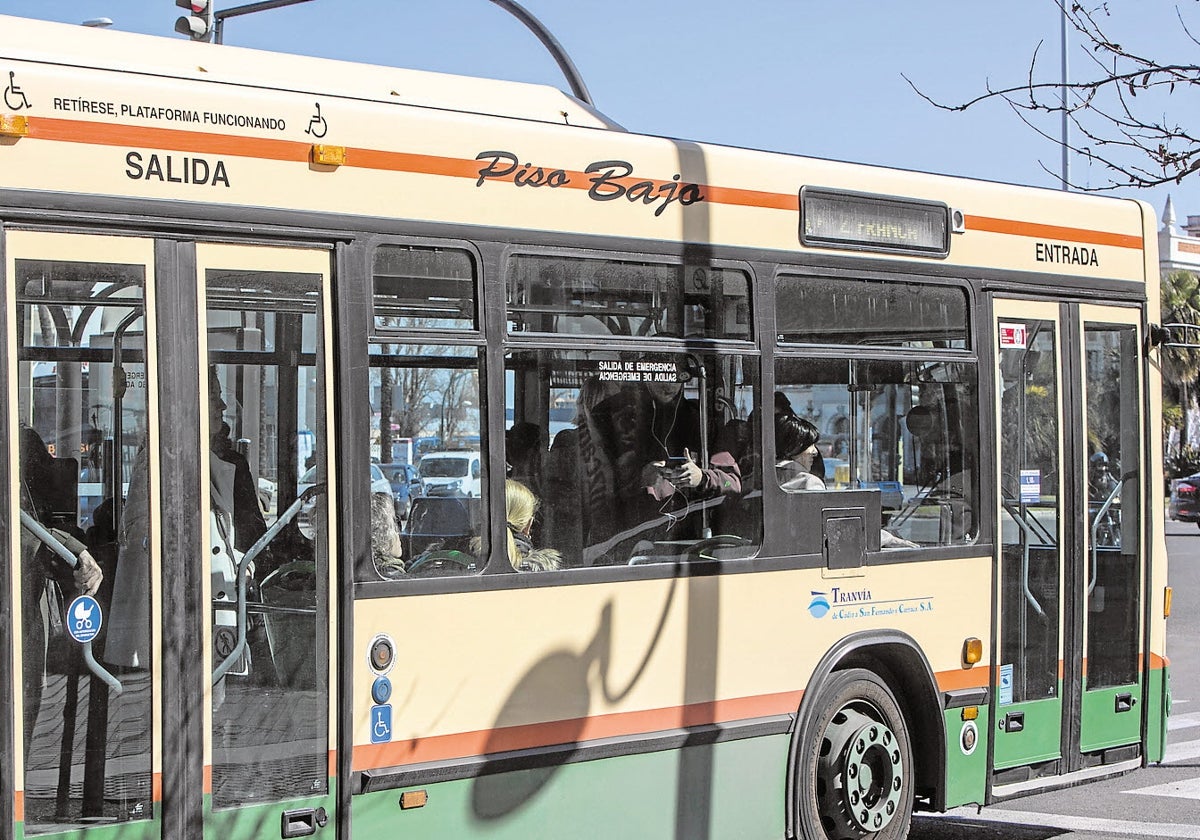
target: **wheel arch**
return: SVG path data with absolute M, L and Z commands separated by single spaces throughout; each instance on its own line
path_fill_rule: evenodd
M 883 680 L 895 698 L 909 728 L 916 774 L 915 803 L 925 799 L 933 810 L 944 810 L 945 793 L 946 739 L 941 698 L 933 671 L 920 647 L 912 637 L 900 631 L 864 631 L 846 636 L 829 649 L 816 666 L 805 689 L 793 727 L 787 767 L 786 831 L 789 838 L 798 838 L 796 821 L 798 798 L 796 765 L 800 740 L 812 715 L 818 690 L 833 673 L 852 668 L 870 670 Z

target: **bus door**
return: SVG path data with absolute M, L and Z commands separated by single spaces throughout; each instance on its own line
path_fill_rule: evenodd
M 1141 451 L 1138 310 L 1112 307 L 995 299 L 993 308 L 996 355 L 999 533 L 999 637 L 994 682 L 997 727 L 994 743 L 993 793 L 1018 792 L 1046 778 L 1137 758 L 1140 733 L 1142 610 L 1141 520 Z
M 160 419 L 154 334 L 155 250 L 151 239 L 8 229 L 0 235 L 0 253 L 4 254 L 3 367 L 6 398 L 0 433 L 6 440 L 7 541 L 0 551 L 0 571 L 10 588 L 1 596 L 13 624 L 2 626 L 4 662 L 0 664 L 7 722 L 0 777 L 9 781 L 12 825 L 0 825 L 0 836 L 158 837 L 161 791 L 160 660 L 149 647 L 158 606 L 159 552 L 152 536 L 158 529 L 149 489 L 156 482 Z
M 1086 507 L 1082 557 L 1073 569 L 1082 604 L 1074 629 L 1080 636 L 1081 699 L 1075 719 L 1079 721 L 1079 743 L 1084 765 L 1138 758 L 1144 689 L 1141 653 L 1144 647 L 1143 553 L 1144 493 L 1141 367 L 1140 313 L 1138 309 L 1081 305 L 1073 308 L 1082 390 L 1079 396 L 1084 430 L 1076 456 L 1077 465 L 1086 472 L 1082 500 Z
M 201 521 L 207 570 L 203 578 L 209 680 L 203 698 L 209 714 L 205 737 L 205 837 L 331 836 L 335 830 L 335 660 L 332 633 L 335 605 L 330 596 L 335 570 L 331 552 L 333 496 L 327 443 L 334 433 L 329 415 L 330 252 L 326 250 L 205 244 L 196 245 L 197 272 L 203 287 L 201 353 L 207 420 L 202 425 L 210 484 Z

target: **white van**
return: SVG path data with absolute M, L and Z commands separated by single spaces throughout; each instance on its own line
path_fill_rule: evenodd
M 479 451 L 461 450 L 429 452 L 422 457 L 418 466 L 421 494 L 427 496 L 451 496 L 480 497 L 482 489 L 481 457 Z

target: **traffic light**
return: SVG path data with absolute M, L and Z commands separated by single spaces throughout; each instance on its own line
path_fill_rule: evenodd
M 175 31 L 189 36 L 192 40 L 201 41 L 211 41 L 213 33 L 213 0 L 176 0 L 176 5 L 189 11 L 191 15 L 179 17 L 175 24 Z

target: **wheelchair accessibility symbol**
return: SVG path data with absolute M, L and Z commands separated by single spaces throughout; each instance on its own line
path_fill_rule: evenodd
M 9 82 L 4 91 L 3 97 L 5 104 L 10 110 L 17 111 L 32 108 L 25 94 L 19 85 L 15 82 L 15 71 L 9 71 Z
M 304 133 L 309 134 L 318 139 L 322 138 L 326 135 L 328 128 L 328 124 L 321 113 L 321 107 L 319 101 L 315 103 L 316 111 L 310 118 L 309 124 Z
M 392 708 L 390 704 L 374 706 L 372 710 L 371 743 L 382 743 L 389 742 L 392 737 Z

